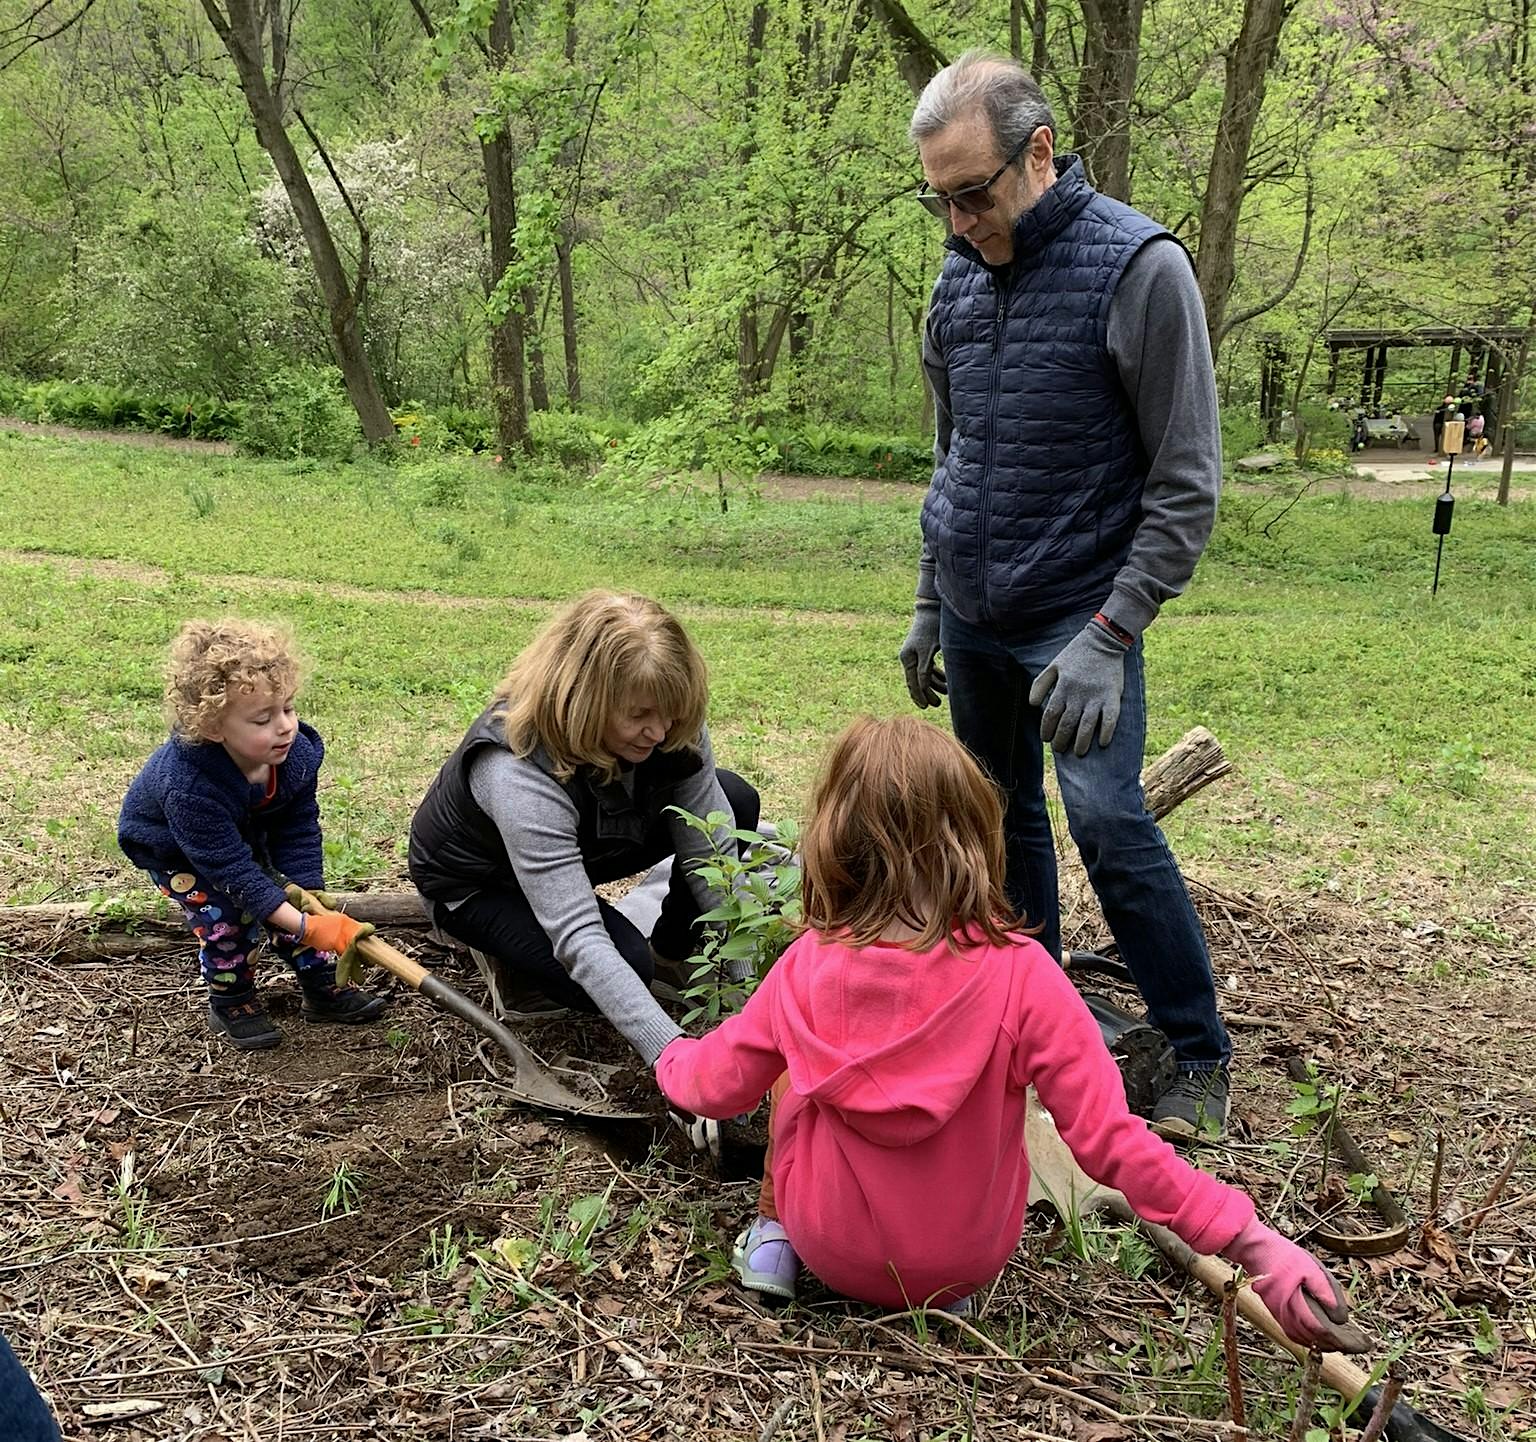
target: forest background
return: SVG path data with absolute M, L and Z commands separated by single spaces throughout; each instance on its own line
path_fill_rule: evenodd
M 1526 325 L 1532 311 L 1531 216 L 1536 190 L 1536 107 L 1528 0 L 1180 0 L 1046 0 L 901 6 L 896 0 L 545 0 L 3 0 L 0 34 L 0 412 L 233 438 L 251 453 L 346 455 L 362 437 L 501 452 L 549 447 L 562 459 L 926 476 L 930 419 L 917 360 L 919 331 L 945 236 L 909 197 L 921 175 L 905 129 L 916 92 L 939 65 L 972 44 L 1013 51 L 1037 72 L 1058 115 L 1057 149 L 1081 151 L 1096 183 L 1168 224 L 1194 255 L 1215 345 L 1229 452 L 1256 444 L 1260 357 L 1267 344 L 1285 352 L 1284 401 L 1319 445 L 1342 446 L 1345 424 L 1324 412 L 1320 335 L 1331 325 Z M 1388 408 L 1428 411 L 1448 384 L 1444 351 L 1393 362 Z

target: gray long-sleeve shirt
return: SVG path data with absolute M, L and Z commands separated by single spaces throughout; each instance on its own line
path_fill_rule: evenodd
M 1142 515 L 1129 553 L 1101 610 L 1120 627 L 1138 636 L 1155 617 L 1163 603 L 1183 592 L 1206 545 L 1215 519 L 1221 476 L 1221 442 L 1214 374 L 1201 297 L 1187 253 L 1169 236 L 1148 241 L 1127 266 L 1111 300 L 1106 343 L 1135 416 L 1149 467 L 1141 501 Z M 947 455 L 952 427 L 947 374 L 929 329 L 924 332 L 923 363 L 936 399 L 936 463 Z M 938 601 L 933 558 L 925 543 L 919 565 L 918 603 Z
M 471 763 L 469 781 L 473 798 L 497 826 L 517 880 L 561 965 L 650 1066 L 663 1048 L 682 1033 L 617 950 L 607 931 L 577 841 L 577 809 L 562 785 L 531 758 L 518 758 L 503 747 L 482 747 Z M 703 768 L 677 788 L 673 803 L 698 816 L 731 810 L 717 779 L 713 754 L 707 732 L 701 738 Z M 701 833 L 669 815 L 677 865 L 684 866 L 697 899 L 706 910 L 715 904 L 715 896 L 687 863 L 709 853 L 709 840 Z

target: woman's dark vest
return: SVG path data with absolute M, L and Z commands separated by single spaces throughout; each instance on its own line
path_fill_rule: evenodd
M 1076 156 L 1064 156 L 1055 182 L 1016 225 L 1013 262 L 994 271 L 962 240 L 954 239 L 931 301 L 931 328 L 946 369 L 953 429 L 947 455 L 938 466 L 922 514 L 923 535 L 934 557 L 939 595 L 965 621 L 1016 634 L 1106 601 L 1136 531 L 1148 462 L 1107 341 L 1110 302 L 1124 270 L 1144 243 L 1168 232 L 1150 218 L 1091 189 Z
M 517 888 L 516 878 L 498 827 L 473 798 L 469 779 L 472 760 L 481 747 L 505 745 L 500 708 L 492 706 L 475 721 L 431 785 L 412 821 L 408 857 L 410 876 L 423 897 L 455 902 L 479 890 Z M 632 789 L 619 781 L 605 783 L 588 767 L 561 783 L 577 811 L 577 842 L 590 880 L 596 884 L 633 874 L 636 854 L 653 828 L 666 822 L 662 812 L 679 782 L 698 773 L 704 763 L 699 752 L 686 748 L 672 752 L 658 751 L 630 770 Z M 530 762 L 541 765 L 543 752 L 536 752 Z

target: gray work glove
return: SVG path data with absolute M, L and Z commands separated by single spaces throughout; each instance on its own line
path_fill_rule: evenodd
M 938 707 L 947 693 L 947 680 L 936 659 L 939 651 L 939 605 L 930 601 L 918 601 L 910 630 L 899 652 L 899 658 L 904 669 L 907 688 L 914 704 L 920 708 Z
M 1088 754 L 1096 729 L 1100 746 L 1107 746 L 1113 738 L 1119 715 L 1124 683 L 1124 659 L 1129 647 L 1094 619 L 1072 639 L 1035 680 L 1027 697 L 1032 707 L 1044 704 L 1040 737 L 1059 753 L 1072 749 L 1079 758 Z

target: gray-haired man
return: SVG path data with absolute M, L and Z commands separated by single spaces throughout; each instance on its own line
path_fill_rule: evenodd
M 1016 62 L 972 51 L 933 78 L 910 123 L 926 177 L 919 198 L 953 230 L 930 309 L 922 358 L 937 400 L 936 469 L 924 507 L 916 616 L 900 655 L 915 704 L 936 706 L 947 690 L 956 734 L 1004 789 L 1010 897 L 1059 956 L 1060 925 L 1055 856 L 1045 801 L 1043 741 L 1051 743 L 1067 821 L 1121 955 L 1178 1058 L 1179 1077 L 1153 1110 L 1154 1126 L 1166 1136 L 1219 1135 L 1226 1123 L 1230 1044 L 1218 1012 L 1206 943 L 1176 862 L 1145 805 L 1139 780 L 1146 730 L 1141 632 L 1187 583 L 1212 529 L 1220 481 L 1220 439 L 1212 365 L 1200 296 L 1186 251 L 1155 221 L 1092 190 L 1077 156 L 1053 154 L 1053 115 L 1038 86 Z

